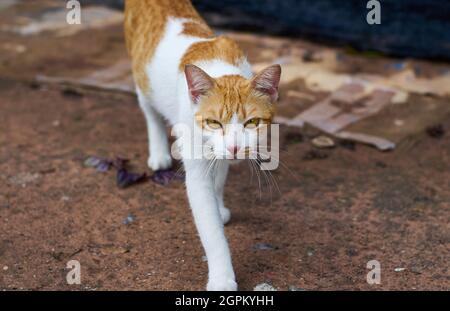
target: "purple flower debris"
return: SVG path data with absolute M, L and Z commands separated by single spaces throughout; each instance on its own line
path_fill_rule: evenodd
M 108 159 L 98 157 L 94 156 L 90 156 L 84 161 L 84 165 L 87 167 L 91 167 L 96 169 L 97 171 L 101 172 L 105 172 L 109 170 L 113 162 Z
M 126 164 L 130 161 L 128 159 L 117 157 L 113 160 L 110 159 L 93 156 L 89 156 L 89 157 L 85 159 L 84 164 L 87 167 L 92 167 L 96 169 L 97 171 L 102 172 L 106 172 L 112 167 L 116 168 L 118 170 L 125 168 Z
M 94 156 L 90 156 L 84 160 L 84 166 L 89 167 L 95 168 L 99 172 L 106 172 L 113 168 L 117 170 L 117 174 L 116 178 L 118 187 L 121 188 L 125 188 L 132 185 L 143 181 L 147 179 L 147 173 L 138 174 L 129 172 L 126 166 L 129 160 L 121 157 L 117 157 L 113 160 L 105 158 Z
M 140 174 L 129 172 L 126 168 L 122 168 L 117 171 L 117 175 L 116 179 L 118 187 L 121 188 L 125 188 L 132 185 L 143 181 L 147 179 L 147 174 L 145 173 Z
M 89 156 L 84 161 L 84 166 L 95 168 L 99 172 L 106 172 L 113 168 L 117 171 L 116 177 L 116 181 L 119 188 L 125 188 L 138 183 L 149 180 L 147 173 L 138 173 L 130 172 L 127 167 L 129 160 L 121 157 L 116 157 L 113 159 L 103 158 L 95 156 Z M 164 186 L 173 180 L 184 180 L 184 174 L 176 172 L 171 169 L 161 170 L 155 172 L 150 178 L 151 181 Z
M 117 170 L 124 169 L 126 165 L 129 161 L 129 160 L 124 158 L 118 157 L 116 157 L 112 162 L 112 164 Z
M 184 175 L 181 173 L 176 172 L 171 169 L 167 169 L 165 170 L 161 170 L 157 171 L 151 176 L 151 180 L 156 183 L 162 185 L 166 185 L 172 180 L 184 180 Z

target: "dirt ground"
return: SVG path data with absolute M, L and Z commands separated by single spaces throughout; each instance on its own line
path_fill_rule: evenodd
M 144 119 L 134 96 L 107 92 L 85 91 L 30 82 L 36 73 L 59 74 L 69 68 L 72 75 L 82 74 L 89 68 L 101 68 L 107 60 L 123 54 L 123 40 L 120 26 L 108 32 L 94 31 L 65 38 L 44 35 L 25 40 L 0 32 L 0 39 L 27 46 L 30 52 L 19 57 L 3 50 L 0 58 L 0 289 L 51 290 L 203 290 L 207 280 L 207 264 L 188 206 L 183 182 L 174 181 L 165 186 L 149 181 L 124 189 L 117 188 L 114 171 L 100 173 L 83 165 L 84 158 L 92 155 L 108 157 L 121 156 L 128 158 L 134 171 L 147 171 L 147 137 Z M 297 289 L 302 290 L 450 290 L 449 256 L 450 246 L 450 115 L 444 115 L 440 127 L 416 133 L 411 142 L 387 153 L 359 144 L 339 141 L 333 149 L 316 149 L 310 142 L 317 132 L 281 126 L 281 167 L 272 173 L 279 190 L 261 175 L 261 186 L 245 162 L 232 167 L 226 190 L 226 205 L 232 210 L 232 220 L 226 227 L 239 289 L 250 290 L 265 281 L 279 290 Z M 388 59 L 382 57 L 374 59 L 355 56 L 351 71 L 377 72 Z M 366 282 L 367 262 L 375 259 L 381 263 L 381 285 L 370 285 Z M 67 285 L 67 261 L 77 259 L 81 265 L 81 285 Z M 448 98 L 413 98 L 414 102 L 448 103 Z M 257 47 L 243 44 L 252 61 L 258 58 Z M 428 68 L 438 71 L 442 64 L 429 64 Z M 290 102 L 284 97 L 279 107 L 287 106 Z
M 1 99 L 0 148 L 0 289 L 202 290 L 207 276 L 206 263 L 202 260 L 203 252 L 193 224 L 182 182 L 173 182 L 165 187 L 149 182 L 121 190 L 116 187 L 114 173 L 99 173 L 83 166 L 83 158 L 91 154 L 107 156 L 120 155 L 129 157 L 138 170 L 145 170 L 147 147 L 144 120 L 133 98 L 98 94 L 78 96 L 52 88 L 32 86 L 2 79 L 0 86 Z M 245 163 L 233 167 L 226 190 L 226 201 L 232 212 L 232 221 L 226 228 L 240 289 L 249 290 L 261 282 L 269 282 L 278 289 L 285 290 L 292 286 L 308 290 L 370 290 L 449 289 L 448 253 L 449 249 L 450 155 L 450 138 L 448 134 L 440 139 L 425 137 L 411 149 L 405 152 L 381 153 L 369 147 L 346 145 L 327 151 L 313 149 L 307 139 L 301 139 L 288 128 L 283 127 L 282 161 L 285 166 L 274 172 L 281 194 L 264 187 L 260 198 L 257 180 L 250 181 L 251 174 Z M 79 260 L 82 267 L 82 285 L 66 285 L 66 263 L 71 259 Z M 373 259 L 380 261 L 382 268 L 382 285 L 369 286 L 366 282 L 366 263 Z M 269 243 L 274 249 L 254 249 L 258 243 Z M 124 219 L 131 214 L 135 219 L 131 224 L 123 224 Z M 394 268 L 407 268 L 399 273 Z M 449 131 L 450 121 L 443 127 Z

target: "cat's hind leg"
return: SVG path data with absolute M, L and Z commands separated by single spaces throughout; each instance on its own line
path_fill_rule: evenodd
M 166 169 L 170 168 L 172 165 L 172 159 L 170 153 L 169 143 L 165 126 L 165 123 L 162 117 L 151 105 L 151 100 L 138 89 L 137 92 L 139 104 L 144 114 L 147 125 L 149 144 L 149 151 L 148 166 L 154 171 Z

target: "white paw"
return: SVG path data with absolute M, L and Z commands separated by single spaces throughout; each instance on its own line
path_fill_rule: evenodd
M 219 211 L 224 225 L 228 223 L 229 222 L 231 217 L 231 213 L 229 209 L 224 207 L 220 207 Z
M 164 170 L 170 168 L 172 165 L 172 159 L 170 155 L 168 154 L 161 154 L 155 153 L 157 154 L 151 154 L 149 158 L 148 159 L 148 165 L 153 171 Z
M 237 284 L 233 278 L 218 278 L 214 279 L 210 279 L 207 285 L 207 290 L 210 291 L 237 291 Z

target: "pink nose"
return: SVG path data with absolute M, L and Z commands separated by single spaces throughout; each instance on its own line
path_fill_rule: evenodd
M 232 146 L 228 146 L 227 149 L 234 157 L 237 154 L 239 149 L 238 146 L 234 145 L 230 145 Z

